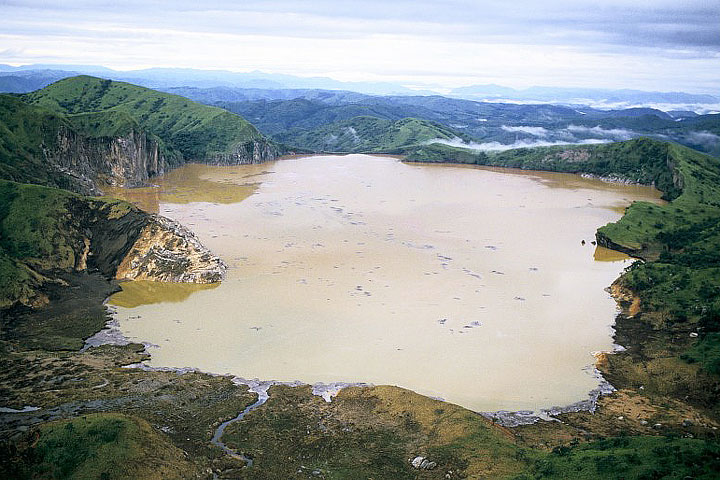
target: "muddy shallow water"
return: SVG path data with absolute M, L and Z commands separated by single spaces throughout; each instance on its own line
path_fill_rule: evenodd
M 620 218 L 623 208 L 634 200 L 658 201 L 659 193 L 652 188 L 611 184 L 570 175 L 448 166 L 408 165 L 390 157 L 351 155 L 293 158 L 260 165 L 231 167 L 187 166 L 158 179 L 155 187 L 109 192 L 186 224 L 230 266 L 226 280 L 219 286 L 158 285 L 146 282 L 124 283 L 125 290 L 112 298 L 122 331 L 133 340 L 152 342 L 152 366 L 196 367 L 206 371 L 254 378 L 313 383 L 340 381 L 398 385 L 479 411 L 536 409 L 582 401 L 599 382 L 592 374 L 593 352 L 612 349 L 611 328 L 617 307 L 605 289 L 627 265 L 627 257 L 591 245 L 597 227 Z

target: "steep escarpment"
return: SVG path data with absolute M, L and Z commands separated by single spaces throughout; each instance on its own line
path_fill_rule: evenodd
M 0 148 L 0 177 L 12 181 L 37 184 L 61 188 L 84 194 L 98 194 L 102 185 L 120 185 L 133 186 L 142 184 L 151 176 L 163 173 L 168 158 L 161 153 L 161 140 L 143 129 L 127 115 L 118 113 L 67 116 L 25 103 L 14 97 L 0 95 L 0 130 L 2 137 Z M 102 123 L 103 129 L 90 127 Z
M 71 284 L 70 278 L 77 274 L 96 272 L 107 278 L 115 277 L 121 264 L 123 277 L 134 278 L 139 276 L 131 265 L 140 254 L 145 260 L 140 265 L 154 265 L 140 276 L 149 280 L 167 280 L 205 283 L 218 281 L 223 277 L 225 265 L 200 244 L 192 233 L 169 220 L 148 214 L 125 202 L 84 197 L 61 190 L 0 180 L 0 283 L 0 308 L 7 308 L 18 304 L 35 307 L 48 303 L 47 288 Z M 149 253 L 139 246 L 148 231 L 154 232 L 154 238 L 162 241 L 162 249 L 151 245 Z
M 98 194 L 104 185 L 136 186 L 145 183 L 147 179 L 187 162 L 198 162 L 225 165 L 259 163 L 276 158 L 280 153 L 280 148 L 265 138 L 249 123 L 239 116 L 218 108 L 197 104 L 187 99 L 124 83 L 83 76 L 64 79 L 41 90 L 20 96 L 0 95 L 0 132 L 2 136 L 0 147 L 0 178 L 19 182 L 32 183 L 67 189 L 83 194 Z
M 240 116 L 219 108 L 200 104 L 179 96 L 164 93 L 122 82 L 117 82 L 86 76 L 79 76 L 61 80 L 42 89 L 22 96 L 23 101 L 66 115 L 124 114 L 138 124 L 140 128 L 161 139 L 160 149 L 170 167 L 186 162 L 233 164 L 252 163 L 274 159 L 279 153 L 278 148 L 258 132 L 256 128 Z M 102 121 L 85 123 L 92 130 L 101 130 L 105 128 Z

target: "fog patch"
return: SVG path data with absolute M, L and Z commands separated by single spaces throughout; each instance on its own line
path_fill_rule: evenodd
M 666 112 L 677 110 L 682 110 L 691 111 L 701 115 L 716 113 L 720 108 L 720 104 L 716 103 L 670 103 L 648 102 L 621 102 L 605 100 L 601 101 L 585 100 L 580 100 L 572 104 L 587 106 L 599 110 L 619 110 L 635 108 L 650 108 Z M 559 104 L 567 104 L 567 102 L 556 102 Z
M 699 145 L 709 150 L 714 148 L 720 145 L 720 136 L 710 132 L 706 131 L 690 131 L 686 136 L 687 141 L 697 145 Z
M 497 141 L 481 143 L 473 142 L 464 142 L 462 139 L 456 138 L 454 139 L 438 139 L 430 140 L 425 144 L 441 144 L 453 147 L 479 151 L 502 151 L 520 148 L 529 148 L 553 146 L 566 145 L 580 145 L 610 143 L 610 140 L 604 139 L 588 139 L 571 142 L 563 141 L 548 141 L 538 140 L 534 141 L 526 140 L 519 140 L 510 144 L 503 144 Z
M 637 133 L 626 129 L 605 129 L 599 126 L 591 127 L 582 126 L 570 124 L 566 128 L 567 131 L 574 133 L 590 134 L 604 138 L 609 138 L 617 140 L 628 140 L 639 135 Z
M 547 137 L 550 132 L 543 127 L 523 126 L 510 126 L 502 125 L 501 127 L 504 131 L 508 132 L 525 133 L 537 137 Z

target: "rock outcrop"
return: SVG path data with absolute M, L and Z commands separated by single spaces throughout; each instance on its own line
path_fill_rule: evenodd
M 161 216 L 153 215 L 145 226 L 130 250 L 116 270 L 116 279 L 145 280 L 166 282 L 215 283 L 223 279 L 226 268 L 225 263 L 203 246 L 193 232 L 176 222 Z
M 94 193 L 98 192 L 97 186 L 102 185 L 137 186 L 143 184 L 149 177 L 164 173 L 166 161 L 160 153 L 158 141 L 140 130 L 132 130 L 123 136 L 111 137 L 85 137 L 68 128 L 61 128 L 57 133 L 57 141 L 54 149 L 44 149 L 45 160 L 60 171 L 77 179 Z
M 230 165 L 253 164 L 262 163 L 277 158 L 280 154 L 278 147 L 265 139 L 254 140 L 239 144 L 234 147 L 232 153 L 220 154 L 213 154 L 202 163 L 209 163 L 215 165 Z
M 105 279 L 125 278 L 177 282 L 212 283 L 222 280 L 226 265 L 202 245 L 193 233 L 169 219 L 149 214 L 126 202 L 83 197 L 58 189 L 0 181 L 0 197 L 5 199 L 5 221 L 13 227 L 13 232 L 2 231 L 4 243 L 0 247 L 0 310 L 19 305 L 33 308 L 47 305 L 52 299 L 48 292 L 73 285 L 76 279 L 92 274 Z M 27 204 L 34 206 L 28 211 Z

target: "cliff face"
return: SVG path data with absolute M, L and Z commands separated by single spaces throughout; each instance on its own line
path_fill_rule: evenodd
M 213 154 L 208 157 L 206 162 L 215 165 L 230 165 L 253 164 L 262 163 L 277 158 L 280 154 L 279 149 L 273 144 L 265 139 L 257 139 L 236 145 L 233 149 L 232 153 L 222 154 Z
M 71 184 L 72 190 L 85 195 L 100 195 L 104 185 L 134 187 L 144 185 L 150 177 L 161 175 L 171 169 L 184 163 L 188 159 L 175 158 L 171 164 L 162 153 L 158 141 L 152 136 L 140 130 L 133 129 L 125 135 L 112 137 L 86 137 L 69 128 L 60 127 L 53 146 L 43 146 L 42 150 L 46 166 L 60 176 L 66 177 L 65 184 Z M 231 153 L 221 154 L 212 154 L 205 158 L 195 159 L 199 162 L 217 165 L 235 165 L 260 163 L 274 159 L 279 155 L 279 150 L 275 145 L 264 139 L 257 139 L 236 145 Z
M 86 137 L 68 128 L 62 127 L 57 132 L 55 145 L 51 147 L 44 146 L 43 151 L 47 164 L 63 174 L 72 178 L 77 186 L 75 190 L 85 194 L 99 194 L 101 185 L 139 186 L 152 176 L 164 173 L 166 160 L 160 153 L 158 142 L 150 137 L 144 132 L 134 129 L 125 135 L 114 137 Z
M 105 278 L 134 279 L 180 282 L 211 283 L 221 281 L 225 271 L 225 264 L 202 245 L 193 233 L 171 220 L 149 214 L 126 202 L 101 200 L 79 196 L 58 189 L 0 181 L 0 302 L 0 309 L 21 305 L 32 307 L 42 306 L 48 302 L 47 290 L 72 283 L 72 278 L 95 272 Z
M 202 283 L 215 283 L 223 279 L 226 268 L 226 264 L 203 246 L 192 232 L 178 223 L 164 217 L 152 215 L 131 248 L 118 267 L 116 273 L 116 279 L 147 280 L 169 282 Z

